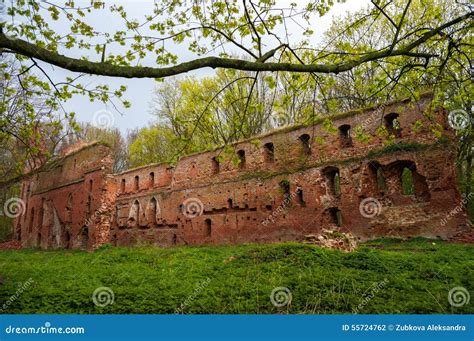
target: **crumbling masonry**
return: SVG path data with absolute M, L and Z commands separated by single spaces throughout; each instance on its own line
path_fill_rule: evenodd
M 418 102 L 398 101 L 376 108 L 338 115 L 310 126 L 290 127 L 216 150 L 182 157 L 176 165 L 154 164 L 116 174 L 111 173 L 112 160 L 107 145 L 95 143 L 64 155 L 50 171 L 40 173 L 22 184 L 21 198 L 25 203 L 26 212 L 15 220 L 15 234 L 24 247 L 94 249 L 105 243 L 121 246 L 150 244 L 163 246 L 213 244 L 262 243 L 305 239 L 306 235 L 317 234 L 324 228 L 336 228 L 351 232 L 361 240 L 389 237 L 425 236 L 452 239 L 471 228 L 456 185 L 454 137 L 446 122 L 447 113 L 443 109 L 429 111 L 431 95 L 423 95 Z

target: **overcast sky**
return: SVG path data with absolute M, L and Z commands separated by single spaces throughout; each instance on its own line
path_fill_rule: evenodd
M 99 76 L 89 76 L 83 83 L 91 85 L 107 83 L 111 89 L 117 88 L 122 84 L 129 88 L 124 97 L 132 103 L 131 109 L 122 109 L 122 116 L 109 105 L 99 102 L 91 103 L 87 97 L 77 96 L 67 102 L 64 107 L 68 111 L 73 111 L 77 113 L 79 121 L 86 121 L 91 122 L 95 114 L 100 111 L 107 110 L 113 113 L 112 124 L 124 132 L 128 129 L 145 126 L 153 120 L 149 105 L 153 90 L 157 83 L 151 79 L 131 79 L 133 80 Z M 349 11 L 355 11 L 368 4 L 370 0 L 348 0 L 344 3 L 337 4 L 324 16 L 320 18 L 316 17 L 312 26 L 315 33 L 313 37 L 316 42 L 320 41 L 323 32 L 329 27 L 333 15 L 342 15 Z M 91 25 L 99 31 L 114 31 L 122 27 L 123 23 L 116 13 L 110 13 L 107 8 L 88 15 L 86 22 Z M 145 14 L 152 13 L 153 1 L 133 1 L 106 1 L 107 6 L 114 3 L 124 6 L 129 18 L 136 18 L 143 22 Z M 55 81 L 63 81 L 65 76 L 73 76 L 74 74 L 59 68 L 48 65 L 42 65 Z M 193 58 L 192 54 L 184 44 L 176 46 L 173 50 L 178 56 L 180 62 Z M 70 22 L 51 22 L 52 27 L 58 32 L 68 33 Z M 214 70 L 206 68 L 185 75 L 208 76 L 213 76 Z M 301 31 L 295 23 L 289 23 L 289 32 Z M 153 58 L 143 60 L 142 65 L 153 66 Z M 80 51 L 67 51 L 68 55 L 76 56 L 83 55 Z M 107 47 L 108 52 L 117 54 L 120 50 Z M 292 40 L 297 41 L 301 39 L 297 33 L 293 33 Z M 93 60 L 98 58 L 94 55 Z

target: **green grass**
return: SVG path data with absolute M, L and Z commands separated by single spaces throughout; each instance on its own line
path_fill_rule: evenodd
M 470 303 L 458 308 L 450 306 L 447 295 L 451 288 L 461 286 L 473 292 L 474 274 L 474 246 L 449 244 L 437 241 L 415 239 L 410 241 L 386 240 L 363 244 L 356 253 L 348 253 L 295 243 L 206 247 L 154 248 L 150 247 L 132 248 L 106 247 L 91 253 L 76 251 L 48 251 L 28 250 L 0 252 L 0 274 L 4 281 L 0 288 L 0 303 L 5 303 L 31 277 L 34 283 L 27 287 L 4 309 L 3 313 L 172 313 L 186 301 L 184 313 L 352 313 L 378 283 L 386 283 L 360 308 L 359 313 L 474 313 L 473 296 Z M 292 293 L 292 304 L 279 308 L 273 306 L 269 297 L 274 287 L 287 287 Z M 114 303 L 104 307 L 95 306 L 91 298 L 95 289 L 102 286 L 111 288 L 115 295 Z

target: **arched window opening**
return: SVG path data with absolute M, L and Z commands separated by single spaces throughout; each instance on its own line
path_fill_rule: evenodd
M 282 180 L 279 184 L 281 189 L 283 193 L 284 202 L 288 204 L 291 200 L 290 188 L 290 184 L 288 180 Z
M 385 123 L 385 126 L 387 130 L 390 135 L 393 135 L 398 138 L 401 137 L 401 132 L 402 130 L 400 124 L 399 118 L 399 114 L 395 113 L 391 113 L 387 115 L 386 115 L 384 119 Z
M 324 176 L 326 179 L 326 183 L 328 187 L 329 193 L 335 196 L 340 196 L 341 192 L 340 185 L 340 172 L 338 168 L 336 167 L 326 167 L 322 172 Z
M 149 179 L 150 187 L 153 187 L 155 183 L 155 176 L 154 172 L 150 172 L 149 175 Z
M 135 176 L 134 181 L 134 187 L 135 191 L 138 191 L 139 189 L 139 176 L 137 176 L 139 175 Z
M 212 160 L 212 173 L 214 174 L 218 174 L 220 171 L 220 164 L 217 158 L 218 157 L 213 157 Z
M 306 204 L 304 200 L 303 189 L 301 187 L 297 187 L 296 194 L 297 199 L 298 203 L 302 206 L 306 206 Z
M 207 219 L 204 221 L 205 225 L 205 232 L 207 237 L 210 237 L 212 233 L 212 223 L 211 219 Z
M 274 162 L 274 147 L 273 143 L 269 142 L 264 145 L 264 150 L 265 162 L 270 163 Z
M 124 179 L 122 179 L 121 182 L 121 192 L 124 193 L 125 191 L 126 180 Z
M 376 194 L 375 192 L 383 192 L 387 189 L 385 173 L 381 165 L 378 161 L 371 161 L 369 164 L 369 172 L 371 179 L 370 178 L 371 183 L 370 185 L 374 192 L 374 194 Z
M 130 208 L 128 219 L 128 223 L 129 227 L 131 227 L 138 226 L 139 222 L 140 212 L 140 204 L 138 200 L 135 200 Z
M 401 177 L 401 182 L 402 194 L 405 195 L 414 195 L 415 193 L 414 184 L 413 173 L 409 168 L 405 167 L 404 168 Z
M 81 231 L 81 248 L 85 250 L 86 249 L 88 248 L 89 240 L 88 226 L 84 226 Z
M 388 165 L 384 166 L 385 173 L 388 180 L 387 184 L 391 193 L 406 196 L 410 196 L 418 201 L 429 201 L 431 197 L 430 190 L 427 181 L 426 176 L 424 176 L 418 172 L 415 161 L 410 160 L 398 160 Z
M 139 218 L 140 205 L 138 200 L 135 200 L 132 207 L 133 211 L 132 214 L 132 218 L 136 221 L 138 222 Z
M 239 150 L 237 153 L 237 154 L 239 161 L 239 165 L 240 169 L 245 169 L 246 167 L 246 160 L 245 151 L 243 150 Z
M 66 207 L 66 222 L 68 223 L 72 222 L 72 214 L 73 202 L 73 198 L 72 193 L 69 193 L 67 202 Z
M 310 137 L 308 134 L 304 134 L 299 137 L 299 139 L 303 149 L 303 152 L 306 154 L 311 154 L 311 150 Z
M 342 226 L 342 216 L 341 211 L 336 207 L 334 207 L 329 209 L 329 212 L 331 223 L 334 224 L 339 227 Z
M 147 219 L 149 224 L 155 225 L 157 221 L 157 201 L 153 196 L 150 201 L 148 211 L 148 217 Z
M 351 126 L 347 124 L 343 125 L 342 124 L 339 128 L 339 134 L 340 144 L 342 148 L 347 148 L 352 146 L 351 131 Z

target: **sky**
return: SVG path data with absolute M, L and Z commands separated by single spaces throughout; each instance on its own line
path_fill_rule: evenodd
M 150 107 L 153 91 L 157 84 L 153 79 L 127 79 L 99 76 L 86 76 L 81 82 L 91 86 L 95 84 L 108 84 L 111 89 L 117 88 L 121 85 L 126 85 L 128 89 L 124 97 L 131 102 L 131 108 L 127 109 L 120 106 L 120 113 L 115 110 L 112 105 L 96 101 L 91 103 L 87 97 L 78 95 L 67 101 L 64 105 L 65 111 L 75 111 L 78 121 L 85 122 L 91 122 L 96 126 L 118 127 L 123 133 L 130 129 L 143 127 L 150 124 L 154 119 Z M 316 43 L 320 41 L 324 32 L 330 25 L 333 16 L 343 15 L 348 11 L 354 11 L 360 9 L 368 4 L 370 0 L 348 0 L 343 3 L 336 3 L 328 13 L 322 17 L 315 17 L 311 26 L 315 33 L 312 38 Z M 87 16 L 87 23 L 100 31 L 118 30 L 123 25 L 123 21 L 115 14 L 111 13 L 108 9 L 94 11 Z M 152 13 L 153 1 L 143 1 L 106 1 L 106 5 L 117 4 L 122 5 L 130 18 L 144 19 L 145 14 Z M 55 81 L 63 81 L 65 77 L 77 75 L 66 70 L 43 63 L 42 66 L 51 78 Z M 173 45 L 173 50 L 179 57 L 180 62 L 192 59 L 194 55 L 183 45 Z M 65 21 L 50 22 L 51 27 L 61 34 L 69 32 L 70 23 Z M 197 77 L 212 76 L 215 72 L 212 68 L 207 68 L 188 73 L 184 76 L 193 75 Z M 301 31 L 296 24 L 289 22 L 288 32 L 294 32 L 290 38 L 295 42 L 301 40 L 302 36 L 295 32 Z M 82 50 L 67 50 L 67 56 L 78 57 L 84 54 Z M 142 65 L 153 66 L 153 57 L 143 59 Z M 118 47 L 108 47 L 107 51 L 116 54 L 121 51 Z M 92 55 L 90 60 L 97 60 L 97 55 Z M 279 1 L 283 2 L 298 2 L 296 1 Z M 142 34 L 147 34 L 144 30 Z

